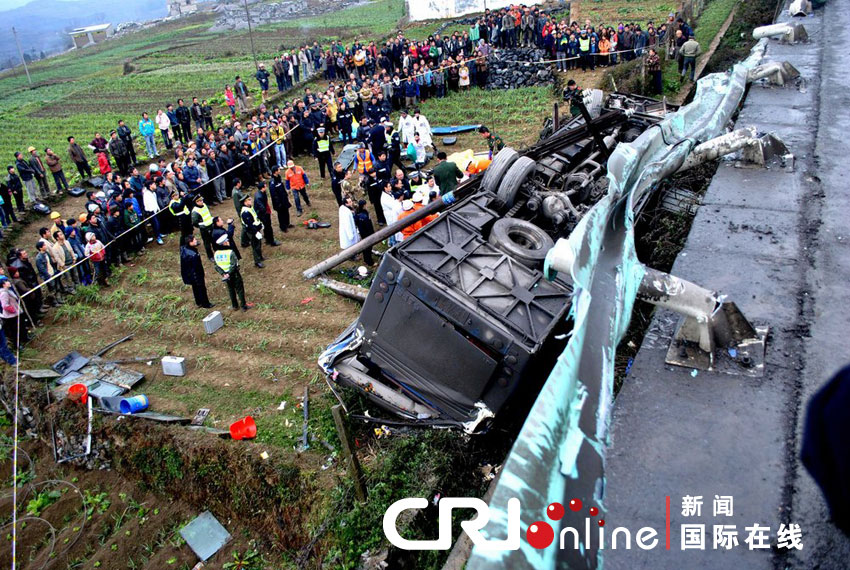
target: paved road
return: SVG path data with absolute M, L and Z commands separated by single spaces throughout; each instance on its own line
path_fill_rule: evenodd
M 664 356 L 678 318 L 667 312 L 658 312 L 616 403 L 607 468 L 606 527 L 652 527 L 660 531 L 661 545 L 654 550 L 605 550 L 605 567 L 618 569 L 743 568 L 850 568 L 850 541 L 831 524 L 820 492 L 797 460 L 807 399 L 836 371 L 849 362 L 850 308 L 847 291 L 850 280 L 850 230 L 846 221 L 850 205 L 850 159 L 845 141 L 850 128 L 850 77 L 847 73 L 847 55 L 850 51 L 850 10 L 833 0 L 822 11 L 803 21 L 812 41 L 804 45 L 769 44 L 767 59 L 791 61 L 806 79 L 806 89 L 752 87 L 736 125 L 777 132 L 797 157 L 796 171 L 739 169 L 728 163 L 721 165 L 707 192 L 684 249 L 672 273 L 729 295 L 752 321 L 771 326 L 765 377 L 759 379 L 686 370 L 665 365 Z M 769 526 L 773 545 L 781 522 L 801 524 L 804 550 L 750 550 L 745 543 L 747 525 Z M 706 550 L 681 550 L 681 524 L 706 524 Z M 739 545 L 731 550 L 713 550 L 711 532 L 714 524 L 737 525 Z M 734 495 L 733 516 L 713 516 L 714 495 Z M 703 496 L 702 516 L 682 516 L 682 496 Z M 664 549 L 665 497 L 671 496 L 671 550 Z

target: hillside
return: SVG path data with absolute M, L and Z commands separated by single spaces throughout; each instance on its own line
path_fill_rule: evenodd
M 0 29 L 0 65 L 11 57 L 15 64 L 19 64 L 18 54 L 11 31 L 11 26 L 15 26 L 23 53 L 33 53 L 37 55 L 43 51 L 49 53 L 71 47 L 71 42 L 67 33 L 70 29 L 105 23 L 117 24 L 123 22 L 157 19 L 166 16 L 167 8 L 165 0 L 128 0 L 120 2 L 105 2 L 97 0 L 33 0 L 21 6 L 0 10 L 0 20 L 7 24 Z

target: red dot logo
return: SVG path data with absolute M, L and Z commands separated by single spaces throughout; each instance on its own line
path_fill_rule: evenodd
M 600 519 L 597 524 L 598 524 L 599 527 L 604 527 L 605 525 L 605 521 L 604 519 Z
M 569 506 L 570 510 L 574 512 L 579 512 L 582 508 L 583 504 L 581 500 L 577 498 L 575 498 L 570 501 Z
M 554 502 L 547 507 L 547 516 L 552 520 L 558 521 L 564 516 L 565 512 L 564 506 L 557 502 Z
M 547 522 L 539 521 L 530 525 L 527 530 L 526 535 L 528 543 L 533 547 L 539 549 L 547 548 L 554 541 L 554 532 L 551 526 Z
M 589 514 L 592 516 L 596 516 L 598 513 L 599 512 L 597 508 L 595 507 L 590 507 L 589 510 Z

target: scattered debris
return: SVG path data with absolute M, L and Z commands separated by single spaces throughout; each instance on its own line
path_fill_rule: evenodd
M 209 511 L 205 511 L 180 530 L 180 535 L 202 562 L 207 560 L 217 552 L 233 538 L 221 524 Z
M 109 344 L 94 354 L 94 356 L 100 357 L 113 348 L 124 342 L 131 340 L 134 336 L 134 334 L 130 334 L 114 342 Z
M 361 303 L 365 302 L 368 290 L 358 285 L 354 285 L 323 277 L 319 279 L 319 284 L 327 288 L 333 292 L 343 297 L 357 301 Z
M 224 326 L 223 317 L 219 311 L 214 311 L 207 316 L 203 320 L 204 327 L 207 334 L 212 334 Z
M 309 388 L 305 387 L 304 391 L 304 395 L 302 399 L 303 413 L 303 423 L 302 446 L 302 451 L 309 449 L 308 434 L 308 426 L 309 404 Z
M 28 377 L 35 380 L 49 380 L 58 378 L 63 375 L 51 369 L 35 369 L 33 370 L 21 370 L 20 373 L 23 376 Z
M 79 371 L 82 368 L 89 362 L 88 358 L 84 357 L 75 351 L 72 351 L 52 366 L 52 369 L 60 375 L 65 375 L 71 372 Z
M 698 373 L 698 371 L 697 369 L 693 369 L 690 374 L 693 377 L 697 377 Z
M 286 407 L 287 402 L 284 399 L 279 405 L 277 409 L 279 411 L 284 411 Z
M 235 440 L 252 439 L 256 437 L 257 433 L 257 427 L 255 421 L 252 416 L 247 416 L 231 424 L 229 430 L 231 438 Z
M 309 297 L 302 299 L 300 303 L 301 305 L 305 305 L 311 302 L 316 298 L 314 297 Z
M 185 376 L 186 371 L 185 364 L 185 357 L 165 356 L 161 360 L 163 374 L 171 376 Z
M 137 395 L 131 397 L 122 399 L 119 405 L 122 414 L 132 414 L 145 411 L 149 405 L 149 401 L 146 395 Z
M 195 415 L 191 421 L 190 425 L 195 426 L 202 426 L 205 422 L 210 413 L 210 409 L 206 408 L 200 408 Z
M 260 457 L 264 460 L 268 460 L 270 456 L 269 456 L 268 452 L 264 451 L 260 454 Z

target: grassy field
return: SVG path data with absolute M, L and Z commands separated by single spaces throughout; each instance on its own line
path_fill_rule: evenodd
M 135 259 L 135 266 L 116 270 L 110 288 L 83 287 L 60 308 L 52 310 L 21 357 L 25 368 L 36 368 L 51 364 L 73 349 L 85 354 L 131 332 L 135 338 L 113 350 L 109 357 L 151 356 L 154 362 L 129 365 L 147 376 L 139 390 L 149 396 L 152 410 L 187 416 L 204 406 L 213 410 L 207 425 L 225 429 L 235 419 L 251 414 L 258 424 L 258 439 L 252 443 L 222 442 L 223 450 L 241 449 L 246 463 L 257 462 L 261 450 L 300 471 L 299 480 L 312 491 L 288 499 L 306 520 L 302 546 L 317 536 L 308 567 L 354 568 L 365 550 L 381 546 L 380 516 L 389 504 L 403 496 L 432 496 L 437 492 L 459 496 L 480 495 L 484 481 L 476 469 L 483 463 L 498 463 L 504 455 L 488 455 L 505 441 L 490 446 L 453 433 L 397 430 L 380 438 L 365 423 L 352 426 L 371 496 L 367 508 L 357 503 L 337 451 L 330 452 L 320 441 L 339 449 L 329 407 L 335 402 L 315 364 L 319 354 L 358 314 L 359 306 L 301 279 L 300 271 L 338 250 L 337 207 L 327 182 L 320 179 L 314 159 L 300 159 L 314 184 L 310 191 L 314 205 L 288 234 L 275 233 L 284 245 L 265 249 L 266 269 L 244 268 L 247 295 L 258 307 L 249 313 L 231 313 L 224 288 L 210 266 L 205 267 L 210 298 L 224 314 L 226 326 L 211 337 L 205 334 L 200 320 L 209 312 L 195 308 L 189 288 L 181 284 L 176 236 L 168 236 L 164 247 L 151 243 L 145 256 Z M 30 68 L 37 87 L 29 89 L 21 72 L 0 74 L 0 119 L 4 126 L 0 154 L 10 158 L 14 150 L 51 145 L 63 157 L 69 133 L 86 143 L 96 131 L 108 132 L 121 117 L 133 126 L 141 111 L 153 112 L 179 97 L 214 97 L 237 74 L 250 77 L 253 65 L 247 32 L 210 33 L 211 15 L 200 14 L 86 49 L 36 63 Z M 421 104 L 432 125 L 485 123 L 514 147 L 532 143 L 555 98 L 552 88 L 531 88 L 504 92 L 472 91 Z M 379 1 L 304 21 L 262 27 L 255 35 L 256 46 L 266 62 L 280 49 L 316 39 L 380 39 L 392 35 L 403 12 L 402 0 Z M 154 538 L 163 548 L 132 549 L 129 540 L 101 529 L 101 541 L 67 559 L 77 565 L 120 568 L 132 557 L 139 568 L 184 567 L 186 545 L 173 546 L 173 520 Z M 158 493 L 159 504 L 170 503 L 173 489 L 187 486 L 179 469 L 171 480 L 146 472 L 159 466 L 126 452 L 130 474 L 155 479 L 142 488 Z M 187 358 L 187 377 L 163 376 L 156 359 L 167 353 Z M 311 449 L 299 453 L 303 411 L 297 407 L 305 388 L 309 389 Z M 267 549 L 267 568 L 299 566 L 300 551 Z M 83 200 L 68 198 L 54 206 L 66 218 L 83 212 Z M 487 148 L 478 133 L 463 135 L 451 150 Z M 29 248 L 43 219 L 24 227 L 16 243 Z M 426 553 L 407 562 L 417 567 L 433 567 L 445 553 Z M 332 222 L 332 229 L 311 231 L 298 224 L 309 216 Z M 184 495 L 191 504 L 178 506 L 180 518 L 206 505 L 191 503 L 196 497 L 190 488 Z M 248 547 L 248 532 L 217 563 Z M 215 215 L 234 216 L 232 204 L 212 208 Z M 436 523 L 429 515 L 414 522 L 424 530 Z M 184 437 L 181 450 L 196 447 Z M 198 434 L 197 445 L 213 445 Z M 125 501 L 112 494 L 110 500 L 116 506 Z M 104 479 L 90 485 L 109 488 Z M 66 174 L 76 173 L 65 159 Z M 245 79 L 253 90 L 257 82 Z
M 653 21 L 657 27 L 666 20 L 668 14 L 676 10 L 677 2 L 670 0 L 579 0 L 571 5 L 574 19 L 583 24 L 586 19 L 590 20 L 592 25 L 602 24 L 614 27 L 621 23 L 626 24 L 632 22 L 644 26 L 649 21 Z

